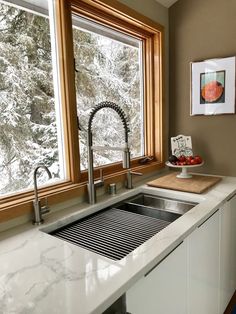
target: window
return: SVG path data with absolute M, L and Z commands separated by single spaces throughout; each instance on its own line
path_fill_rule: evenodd
M 81 170 L 87 169 L 87 130 L 89 114 L 88 113 L 95 105 L 103 101 L 111 101 L 119 105 L 124 111 L 129 122 L 129 141 L 131 153 L 131 157 L 139 157 L 144 155 L 143 120 L 143 81 L 142 70 L 143 66 L 142 57 L 142 41 L 111 29 L 74 15 L 73 18 L 73 36 L 76 71 L 75 81 L 77 98 L 77 108 L 79 120 L 80 136 L 80 163 Z M 97 146 L 122 147 L 124 143 L 124 131 L 123 126 L 117 114 L 111 109 L 101 110 L 95 117 L 93 125 L 93 141 Z M 122 159 L 121 152 L 108 151 L 94 152 L 94 165 L 99 166 L 121 161 Z
M 53 173 L 54 181 L 45 186 L 45 173 L 40 174 L 40 183 L 39 196 L 43 202 L 47 196 L 49 206 L 86 194 L 87 181 L 86 140 L 87 119 L 91 108 L 104 99 L 116 102 L 125 110 L 129 119 L 131 130 L 130 141 L 132 156 L 132 169 L 145 173 L 160 169 L 164 166 L 163 141 L 163 27 L 114 0 L 59 0 L 0 0 L 0 122 L 1 126 L 0 141 L 0 174 L 2 179 L 0 187 L 0 222 L 32 212 L 32 201 L 34 197 L 32 186 L 32 172 L 37 163 L 45 163 Z M 104 119 L 104 125 L 95 121 L 94 141 L 100 145 L 107 144 L 118 145 L 123 144 L 123 136 L 119 133 L 122 128 L 116 115 L 108 110 L 101 110 L 101 115 L 94 118 Z M 122 167 L 121 157 L 108 151 L 106 155 L 96 155 L 95 178 L 103 166 L 105 183 L 125 181 L 125 171 Z M 153 162 L 146 164 L 140 163 L 144 156 L 154 156 Z M 108 115 L 112 123 L 105 124 Z M 101 129 L 102 137 L 95 136 Z M 77 116 L 79 117 L 80 130 L 79 132 Z
M 12 1 L 15 3 L 7 3 L 1 0 L 0 5 L 0 127 L 1 131 L 0 138 L 0 196 L 32 188 L 33 184 L 33 170 L 39 164 L 46 164 L 52 172 L 54 183 L 65 178 L 64 161 L 62 146 L 60 110 L 59 103 L 55 101 L 53 78 L 53 72 L 49 18 L 47 14 L 47 1 L 38 2 L 45 6 L 31 11 L 30 2 L 25 8 L 16 4 L 20 1 Z M 45 172 L 39 176 L 39 185 L 46 181 Z
M 106 100 L 115 102 L 123 108 L 128 118 L 131 128 L 130 140 L 132 163 L 133 168 L 141 165 L 144 156 L 152 156 L 155 162 L 161 164 L 163 160 L 162 140 L 163 136 L 162 130 L 163 126 L 162 121 L 163 114 L 162 99 L 162 51 L 163 31 L 162 27 L 147 19 L 140 21 L 134 17 L 130 17 L 125 10 L 118 12 L 113 3 L 108 0 L 104 3 L 99 1 L 82 1 L 72 0 L 73 20 L 73 42 L 76 72 L 75 76 L 77 111 L 80 129 L 79 133 L 80 141 L 80 170 L 87 169 L 87 153 L 86 140 L 87 122 L 90 109 L 100 102 Z M 116 147 L 122 145 L 122 128 L 116 115 L 112 110 L 103 109 L 94 118 L 93 142 L 97 145 L 108 145 L 116 143 Z M 103 151 L 100 155 L 94 151 L 94 166 L 103 166 L 106 174 L 122 171 L 121 163 L 108 165 L 121 160 L 121 155 L 110 151 Z M 81 180 L 86 180 L 82 173 Z

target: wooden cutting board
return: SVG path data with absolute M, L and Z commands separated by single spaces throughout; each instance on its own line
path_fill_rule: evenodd
M 178 172 L 174 172 L 169 174 L 152 181 L 148 182 L 147 185 L 149 186 L 167 189 L 183 191 L 184 192 L 188 192 L 200 194 L 204 192 L 208 189 L 213 186 L 221 180 L 221 177 L 209 176 L 197 175 L 193 175 L 193 177 L 191 178 L 186 179 L 178 178 L 176 177 L 177 173 Z

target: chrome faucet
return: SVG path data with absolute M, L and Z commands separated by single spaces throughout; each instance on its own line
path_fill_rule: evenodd
M 88 150 L 88 186 L 87 184 L 88 191 L 89 203 L 92 204 L 96 203 L 96 187 L 104 185 L 104 182 L 101 171 L 101 179 L 94 181 L 94 175 L 93 170 L 94 172 L 93 161 L 93 151 L 102 151 L 106 150 L 121 151 L 123 152 L 123 168 L 128 169 L 130 168 L 130 152 L 128 144 L 128 134 L 129 130 L 127 120 L 124 112 L 119 106 L 112 102 L 105 101 L 98 104 L 92 111 L 89 118 L 88 127 L 88 142 L 87 146 Z M 125 133 L 125 147 L 112 147 L 104 146 L 106 147 L 96 146 L 92 146 L 92 125 L 93 119 L 96 113 L 103 108 L 108 108 L 112 109 L 117 112 L 122 121 L 124 127 Z
M 45 169 L 48 175 L 49 179 L 53 178 L 52 177 L 51 173 L 47 167 L 43 165 L 40 165 L 35 168 L 33 177 L 34 181 L 34 190 L 35 198 L 33 202 L 34 210 L 34 215 L 33 224 L 35 225 L 39 225 L 43 223 L 45 221 L 42 219 L 42 215 L 49 212 L 49 207 L 48 209 L 47 202 L 45 206 L 41 206 L 41 203 L 38 197 L 37 179 L 37 175 L 38 169 L 42 168 Z

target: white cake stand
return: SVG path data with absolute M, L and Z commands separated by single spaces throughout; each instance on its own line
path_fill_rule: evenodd
M 175 165 L 171 164 L 168 160 L 165 164 L 169 167 L 176 168 L 181 168 L 181 173 L 180 173 L 175 177 L 180 178 L 186 179 L 191 178 L 192 178 L 192 175 L 187 172 L 189 168 L 192 168 L 202 166 L 204 164 L 204 160 L 201 164 L 191 165 L 184 165 L 186 166 Z

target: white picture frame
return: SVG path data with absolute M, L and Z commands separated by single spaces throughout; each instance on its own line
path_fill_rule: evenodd
M 207 115 L 230 114 L 235 114 L 235 64 L 236 66 L 235 57 L 220 58 L 218 59 L 211 59 L 199 62 L 191 62 L 191 110 L 190 115 Z

